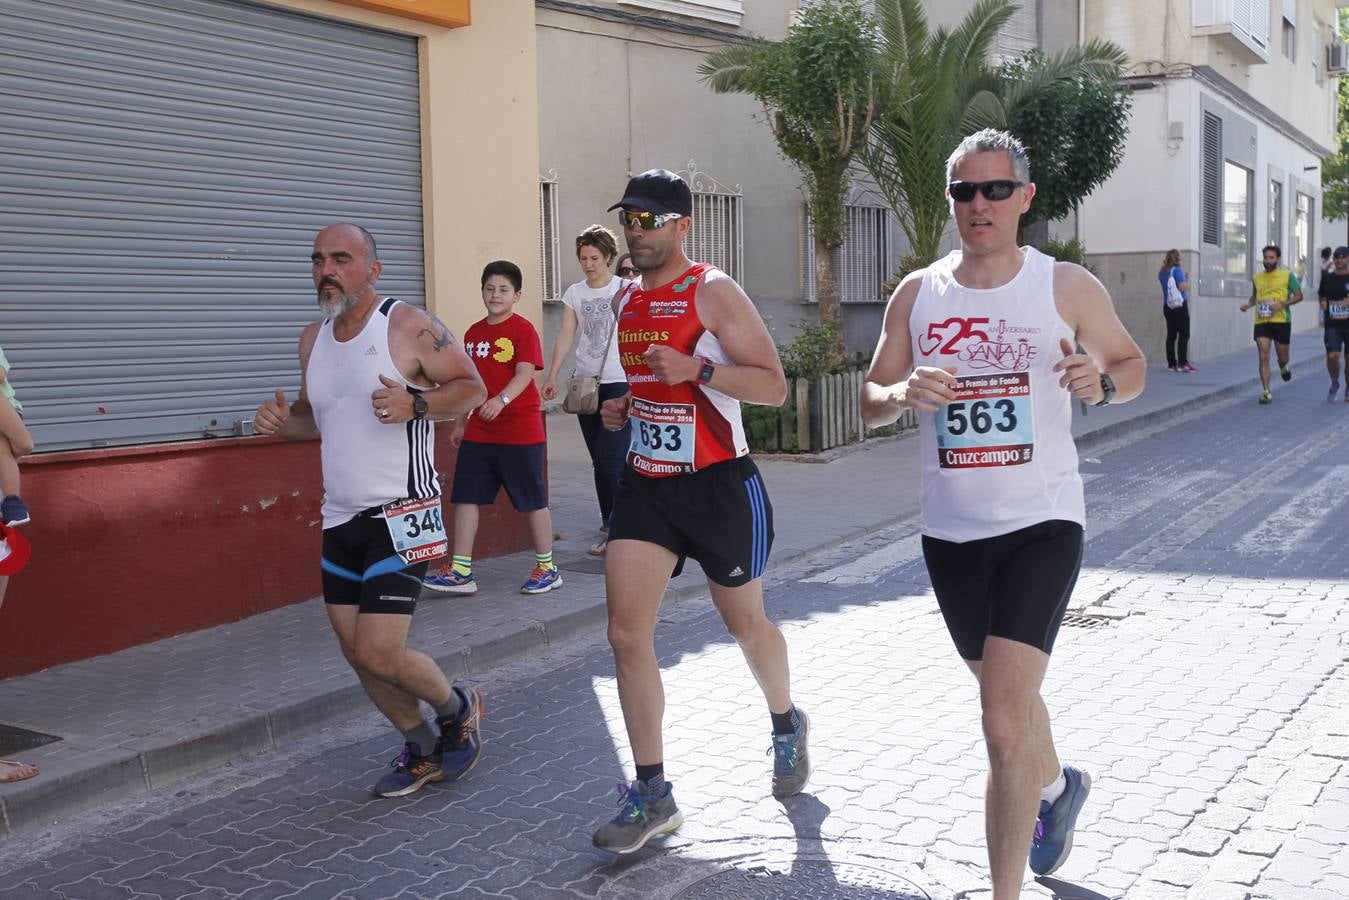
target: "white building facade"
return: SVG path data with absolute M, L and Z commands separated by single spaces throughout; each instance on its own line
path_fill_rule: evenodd
M 1198 361 L 1250 345 L 1252 318 L 1236 309 L 1249 295 L 1263 245 L 1279 245 L 1285 265 L 1299 275 L 1309 296 L 1314 296 L 1320 245 L 1320 172 L 1321 160 L 1336 148 L 1336 87 L 1346 56 L 1335 40 L 1340 0 L 1143 0 L 1130 3 L 1084 0 L 1083 36 L 1111 39 L 1126 49 L 1133 96 L 1132 120 L 1124 159 L 1114 175 L 1081 206 L 1079 230 L 1094 266 L 1114 298 L 1121 318 L 1151 359 L 1164 359 L 1164 326 L 1159 268 L 1166 250 L 1179 249 L 1191 284 L 1191 358 Z M 1315 303 L 1294 307 L 1294 331 L 1317 324 Z

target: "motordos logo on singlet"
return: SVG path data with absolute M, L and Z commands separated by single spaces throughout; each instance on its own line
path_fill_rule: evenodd
M 1000 318 L 995 329 L 990 329 L 991 319 L 983 317 L 960 318 L 954 317 L 939 323 L 930 323 L 926 332 L 918 337 L 918 349 L 925 355 L 951 355 L 967 369 L 976 370 L 991 369 L 1010 372 L 1027 371 L 1039 351 L 1030 336 L 1040 334 L 1040 328 L 1013 325 Z
M 683 316 L 688 309 L 689 304 L 687 300 L 681 299 L 663 299 L 651 301 L 648 305 L 648 316 L 652 318 L 665 318 Z

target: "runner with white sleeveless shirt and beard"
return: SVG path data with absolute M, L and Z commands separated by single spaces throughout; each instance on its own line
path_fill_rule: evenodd
M 476 764 L 482 746 L 478 726 L 484 706 L 478 689 L 453 687 L 431 657 L 405 646 L 427 562 L 448 550 L 440 512 L 439 483 L 432 456 L 433 421 L 461 416 L 484 401 L 487 392 L 471 360 L 445 326 L 422 309 L 377 294 L 374 287 L 382 269 L 373 237 L 357 224 L 334 224 L 323 229 L 315 239 L 311 256 L 313 278 L 323 319 L 304 328 L 299 345 L 301 380 L 298 400 L 292 405 L 280 389 L 256 410 L 255 432 L 291 440 L 319 440 L 324 490 L 321 570 L 326 611 L 342 650 L 374 704 L 404 734 L 404 749 L 373 791 L 383 797 L 408 795 L 430 782 L 461 778 Z M 424 701 L 436 711 L 434 725 L 425 720 L 418 701 Z
M 947 160 L 948 196 L 961 239 L 961 249 L 904 278 L 889 302 L 878 346 L 861 394 L 862 418 L 871 427 L 893 422 L 906 407 L 920 412 L 921 512 L 924 556 L 939 606 L 958 651 L 980 683 L 983 728 L 990 764 L 986 805 L 986 831 L 994 900 L 1019 897 L 1028 856 L 1034 874 L 1046 875 L 1062 865 L 1071 847 L 1074 824 L 1091 785 L 1086 772 L 1059 763 L 1040 686 L 1081 564 L 1086 507 L 1071 428 L 1073 397 L 1094 405 L 1131 400 L 1144 389 L 1145 365 L 1142 353 L 1120 323 L 1106 289 L 1085 269 L 1016 245 L 1017 225 L 1034 196 L 1025 149 L 1011 135 L 989 129 L 967 137 Z

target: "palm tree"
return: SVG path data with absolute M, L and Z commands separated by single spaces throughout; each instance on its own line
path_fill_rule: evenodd
M 872 123 L 871 140 L 858 155 L 898 218 L 916 261 L 923 265 L 936 259 L 949 214 L 945 192 L 945 161 L 964 136 L 985 127 L 1006 127 L 1011 112 L 1023 104 L 1034 103 L 1056 84 L 1082 78 L 1117 77 L 1124 53 L 1112 44 L 1095 41 L 1054 55 L 1024 80 L 1005 80 L 989 63 L 997 33 L 1017 8 L 1010 0 L 979 0 L 955 29 L 930 31 L 920 0 L 876 0 L 881 43 L 884 113 Z
M 698 71 L 713 92 L 751 94 L 762 104 L 779 150 L 801 172 L 815 240 L 816 287 L 821 323 L 834 329 L 835 356 L 842 354 L 842 339 L 839 278 L 834 262 L 847 230 L 844 206 L 853 156 L 864 143 L 878 111 L 877 54 L 874 23 L 855 0 L 808 7 L 783 41 L 727 46 L 709 54 Z

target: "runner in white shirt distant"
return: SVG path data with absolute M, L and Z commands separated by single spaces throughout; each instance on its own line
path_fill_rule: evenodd
M 1040 688 L 1056 635 L 1078 574 L 1083 549 L 1084 499 L 1070 427 L 1072 397 L 1096 405 L 1133 399 L 1144 389 L 1145 363 L 1141 352 L 1120 323 L 1106 289 L 1085 269 L 1016 245 L 1018 221 L 1035 196 L 1025 149 L 1009 134 L 989 129 L 967 137 L 947 160 L 948 196 L 963 248 L 904 278 L 889 302 L 881 335 L 861 396 L 863 418 L 870 427 L 893 422 L 906 407 L 920 411 L 923 550 L 936 597 L 957 649 L 980 683 L 983 730 L 990 762 L 985 826 L 995 900 L 1019 897 L 1027 858 L 1037 876 L 1057 870 L 1071 847 L 1073 826 L 1091 785 L 1085 772 L 1059 764 Z

